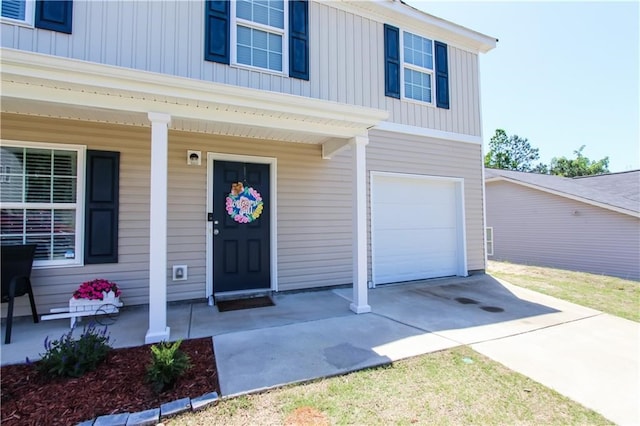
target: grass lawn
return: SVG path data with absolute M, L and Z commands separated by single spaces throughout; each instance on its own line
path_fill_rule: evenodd
M 597 310 L 634 321 L 640 322 L 640 282 L 626 280 L 614 277 L 542 267 L 514 264 L 506 262 L 489 261 L 487 271 L 491 275 L 505 280 L 513 284 Z
M 600 415 L 518 373 L 512 371 L 467 347 L 460 347 L 401 361 L 388 366 L 369 369 L 349 374 L 222 401 L 218 405 L 197 413 L 185 414 L 165 422 L 166 425 L 327 425 L 332 424 L 383 425 L 407 425 L 418 424 L 441 425 L 476 424 L 581 425 L 612 424 Z

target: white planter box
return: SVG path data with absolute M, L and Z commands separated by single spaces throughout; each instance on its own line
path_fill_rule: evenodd
M 69 314 L 78 313 L 83 313 L 85 315 L 71 316 L 71 328 L 75 325 L 76 320 L 80 320 L 81 317 L 90 314 L 98 315 L 101 314 L 109 314 L 118 313 L 121 306 L 120 297 L 115 296 L 115 292 L 111 291 L 107 293 L 103 291 L 103 300 L 76 299 L 71 297 L 69 301 Z
M 118 312 L 118 308 L 120 305 L 119 297 L 114 296 L 116 295 L 111 291 L 107 293 L 103 293 L 103 300 L 76 299 L 72 297 L 69 302 L 69 312 L 96 311 L 99 309 L 101 312 L 110 313 Z
M 51 314 L 42 316 L 41 320 L 49 320 L 65 318 L 70 318 L 70 327 L 73 328 L 78 320 L 79 322 L 83 316 L 90 316 L 112 314 L 117 314 L 123 305 L 119 297 L 116 297 L 113 291 L 107 293 L 103 291 L 103 300 L 95 300 L 70 298 L 68 308 L 53 308 L 50 310 Z

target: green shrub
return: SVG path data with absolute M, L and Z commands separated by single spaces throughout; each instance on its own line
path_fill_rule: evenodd
M 72 339 L 73 329 L 62 335 L 60 339 L 51 341 L 46 338 L 44 344 L 46 352 L 41 355 L 43 359 L 35 364 L 37 371 L 47 376 L 56 376 L 79 377 L 86 372 L 94 370 L 106 357 L 111 348 L 109 344 L 109 337 L 106 326 L 100 330 L 96 329 L 95 324 L 91 323 L 83 328 L 83 332 L 77 340 Z
M 179 348 L 182 341 L 180 340 L 173 343 L 163 342 L 158 345 L 151 346 L 151 362 L 147 369 L 147 373 L 146 378 L 155 392 L 159 393 L 171 388 L 180 376 L 182 375 L 191 367 L 190 358 L 183 352 Z

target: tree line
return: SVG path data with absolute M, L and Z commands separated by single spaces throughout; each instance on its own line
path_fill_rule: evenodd
M 497 129 L 489 144 L 489 149 L 484 158 L 485 167 L 500 169 L 547 174 L 569 177 L 585 176 L 609 173 L 609 156 L 597 161 L 592 161 L 583 154 L 584 145 L 574 152 L 575 158 L 559 157 L 553 157 L 549 165 L 540 162 L 535 164 L 539 159 L 539 149 L 531 146 L 527 139 L 514 135 L 508 136 L 504 129 Z

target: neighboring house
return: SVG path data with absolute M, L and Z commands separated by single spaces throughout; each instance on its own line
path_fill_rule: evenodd
M 62 306 L 82 281 L 104 277 L 120 284 L 127 305 L 150 303 L 148 342 L 167 339 L 166 302 L 268 290 L 281 291 L 353 284 L 353 312 L 368 312 L 367 285 L 455 275 L 485 270 L 483 227 L 479 55 L 494 48 L 497 40 L 391 0 L 381 1 L 46 1 L 2 1 L 2 243 L 38 242 L 33 282 L 40 311 Z
M 545 266 L 616 276 L 636 280 L 640 280 L 640 170 L 575 178 L 492 169 L 485 169 L 486 224 L 487 228 L 487 248 L 489 259 L 505 260 L 517 263 Z

